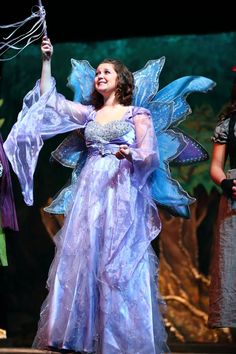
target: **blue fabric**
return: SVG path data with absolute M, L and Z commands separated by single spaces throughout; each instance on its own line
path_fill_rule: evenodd
M 158 205 L 167 209 L 172 215 L 190 218 L 189 206 L 195 199 L 190 196 L 171 175 L 171 171 L 169 167 L 170 163 L 177 165 L 186 165 L 206 161 L 209 157 L 207 151 L 194 139 L 178 129 L 177 126 L 181 122 L 191 113 L 191 109 L 186 99 L 188 95 L 194 92 L 206 92 L 214 87 L 215 83 L 211 80 L 202 76 L 186 76 L 175 80 L 159 91 L 159 80 L 160 74 L 165 62 L 165 56 L 155 60 L 148 61 L 144 67 L 134 73 L 135 87 L 133 101 L 133 105 L 141 106 L 150 110 L 157 138 L 160 158 L 160 166 L 153 174 L 151 179 L 152 183 L 152 197 Z M 72 59 L 72 71 L 67 83 L 74 92 L 74 99 L 83 102 L 87 102 L 92 89 L 92 80 L 95 70 L 87 61 Z
M 5 150 L 14 170 L 19 178 L 26 204 L 33 205 L 33 176 L 38 157 L 45 140 L 57 134 L 73 131 L 51 155 L 65 166 L 72 168 L 72 179 L 47 209 L 50 212 L 66 214 L 64 225 L 54 237 L 56 252 L 49 273 L 47 285 L 49 291 L 41 309 L 39 325 L 33 346 L 37 348 L 47 348 L 51 347 L 89 353 L 104 354 L 160 354 L 169 353 L 165 328 L 162 316 L 163 301 L 160 296 L 158 286 L 158 259 L 151 246 L 151 241 L 161 233 L 161 223 L 156 204 L 163 206 L 176 215 L 188 216 L 188 206 L 193 200 L 170 175 L 169 164 L 182 154 L 189 145 L 183 133 L 176 129 L 176 125 L 190 112 L 184 97 L 194 90 L 206 90 L 213 84 L 209 79 L 201 80 L 194 78 L 183 79 L 160 91 L 158 96 L 158 80 L 165 58 L 148 62 L 144 68 L 134 74 L 136 86 L 133 105 L 128 107 L 122 119 L 113 120 L 103 126 L 96 121 L 96 111 L 88 102 L 91 90 L 94 70 L 87 61 L 72 61 L 73 69 L 68 83 L 75 93 L 75 101 L 68 101 L 56 91 L 55 80 L 52 79 L 50 88 L 41 97 L 38 81 L 33 89 L 24 97 L 23 108 L 4 145 Z M 115 155 L 121 144 L 127 144 L 131 151 L 132 161 L 118 159 Z

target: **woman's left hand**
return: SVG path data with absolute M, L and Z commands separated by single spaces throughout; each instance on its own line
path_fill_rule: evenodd
M 132 157 L 130 149 L 128 146 L 129 145 L 121 145 L 120 144 L 119 149 L 115 154 L 116 157 L 120 160 L 126 158 L 127 160 L 132 161 Z

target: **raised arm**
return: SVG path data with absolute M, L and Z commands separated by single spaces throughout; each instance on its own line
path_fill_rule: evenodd
M 19 179 L 26 204 L 33 205 L 33 178 L 39 155 L 45 140 L 57 135 L 85 127 L 87 122 L 87 118 L 92 107 L 68 100 L 62 95 L 57 92 L 55 79 L 51 75 L 51 57 L 53 52 L 53 48 L 48 37 L 43 37 L 41 48 L 43 59 L 41 80 L 37 80 L 34 88 L 27 93 L 23 99 L 22 110 L 18 113 L 17 121 L 13 126 L 4 144 L 4 149 L 15 173 Z
M 50 88 L 51 82 L 51 60 L 53 53 L 53 47 L 51 43 L 50 39 L 44 36 L 42 40 L 41 48 L 42 56 L 42 67 L 40 85 L 40 94 L 42 95 Z

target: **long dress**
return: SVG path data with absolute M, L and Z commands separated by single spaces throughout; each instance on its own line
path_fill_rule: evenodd
M 79 352 L 102 354 L 158 354 L 169 353 L 166 331 L 161 311 L 163 304 L 158 289 L 158 259 L 151 246 L 151 241 L 160 234 L 161 226 L 158 211 L 150 193 L 149 178 L 153 170 L 158 168 L 157 143 L 150 112 L 144 108 L 129 106 L 123 118 L 103 125 L 96 122 L 96 112 L 93 107 L 69 101 L 56 92 L 54 79 L 50 89 L 40 97 L 39 82 L 25 97 L 22 110 L 5 143 L 5 150 L 20 180 L 25 200 L 28 205 L 33 204 L 33 173 L 36 166 L 39 152 L 43 145 L 43 140 L 62 132 L 83 129 L 87 151 L 87 158 L 76 180 L 72 183 L 70 197 L 66 205 L 64 225 L 54 238 L 56 247 L 55 257 L 50 268 L 47 284 L 48 294 L 42 306 L 38 328 L 33 347 L 42 349 L 51 348 L 67 349 Z M 120 144 L 128 144 L 132 152 L 132 163 L 125 159 L 119 161 L 114 155 Z
M 215 237 L 213 251 L 213 255 L 211 265 L 211 282 L 209 292 L 209 312 L 208 325 L 213 328 L 222 327 L 232 327 L 236 328 L 236 206 L 236 202 L 222 194 L 218 208 L 218 212 Z M 230 118 L 228 118 L 218 124 L 215 130 L 212 139 L 215 143 L 228 144 L 229 138 L 229 124 Z M 227 178 L 236 178 L 236 169 L 227 170 Z M 236 124 L 234 130 L 234 135 L 236 138 Z

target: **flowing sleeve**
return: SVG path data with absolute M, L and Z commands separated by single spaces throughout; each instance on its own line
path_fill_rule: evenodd
M 135 132 L 136 136 L 135 143 L 131 148 L 133 165 L 133 169 L 132 182 L 140 191 L 146 183 L 148 178 L 151 174 L 159 165 L 159 156 L 156 136 L 151 115 L 149 110 L 142 108 L 138 108 L 133 118 L 135 128 Z
M 124 193 L 117 193 L 117 201 L 116 205 L 120 207 L 120 215 L 125 215 L 124 219 L 121 217 L 116 220 L 117 236 L 114 240 L 114 245 L 110 249 L 110 253 L 105 270 L 105 276 L 110 285 L 121 289 L 129 281 L 142 260 L 151 242 L 160 232 L 161 228 L 161 224 L 156 205 L 152 199 L 149 178 L 151 174 L 159 165 L 159 159 L 156 135 L 153 126 L 152 118 L 149 111 L 142 108 L 136 107 L 131 119 L 135 127 L 135 143 L 130 146 L 132 157 L 131 183 L 134 190 L 130 195 L 127 186 L 124 187 Z
M 4 144 L 4 150 L 20 183 L 24 200 L 27 205 L 33 205 L 33 177 L 40 151 L 43 145 L 43 141 L 58 134 L 63 133 L 84 127 L 86 124 L 90 106 L 86 106 L 72 101 L 66 100 L 63 95 L 57 93 L 55 80 L 52 77 L 50 89 L 42 95 L 40 95 L 40 81 L 37 81 L 35 87 L 24 97 L 22 109 L 18 115 L 17 121 L 13 126 Z

